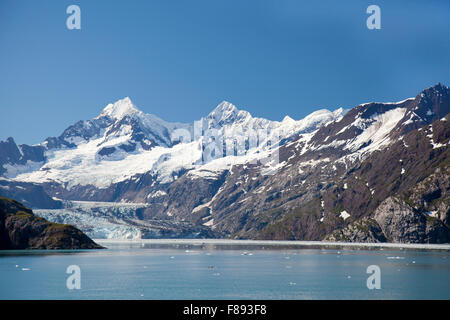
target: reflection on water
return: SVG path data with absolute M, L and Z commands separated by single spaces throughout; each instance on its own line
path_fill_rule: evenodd
M 217 243 L 205 241 L 176 242 L 145 242 L 105 243 L 107 250 L 52 251 L 0 251 L 0 299 L 7 299 L 450 299 L 450 252 L 443 250 L 412 250 L 369 248 L 343 248 L 313 247 L 301 248 L 297 245 L 281 245 L 255 244 Z M 81 290 L 69 290 L 66 286 L 68 265 L 78 265 L 81 270 Z M 368 265 L 378 265 L 381 270 L 381 290 L 369 290 L 365 284 L 369 276 L 366 272 Z

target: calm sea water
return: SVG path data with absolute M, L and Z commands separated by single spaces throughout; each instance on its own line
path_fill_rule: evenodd
M 295 249 L 287 247 L 205 246 L 173 245 L 157 246 L 137 245 L 111 245 L 108 250 L 80 251 L 0 251 L 0 299 L 450 299 L 450 251 L 365 250 Z M 81 290 L 69 290 L 66 286 L 67 275 L 66 270 L 69 265 L 78 265 L 81 270 Z M 369 274 L 365 272 L 369 265 L 378 265 L 381 270 L 381 289 L 368 290 L 366 283 Z

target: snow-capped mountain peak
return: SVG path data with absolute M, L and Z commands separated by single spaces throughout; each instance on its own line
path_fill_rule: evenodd
M 212 121 L 216 124 L 220 126 L 241 120 L 251 116 L 249 112 L 243 110 L 239 110 L 236 106 L 229 102 L 223 100 L 207 117 L 207 119 Z
M 126 97 L 122 99 L 117 101 L 118 102 L 108 104 L 97 118 L 100 118 L 104 116 L 108 116 L 111 118 L 117 119 L 121 119 L 126 116 L 132 116 L 138 114 L 142 114 L 142 112 L 138 109 L 136 107 L 133 103 L 129 97 Z
M 147 114 L 138 109 L 128 96 L 116 102 L 108 104 L 94 121 L 106 120 L 106 126 L 104 128 L 103 141 L 98 145 L 108 145 L 112 141 L 118 141 L 119 145 L 115 146 L 121 148 L 127 152 L 135 151 L 136 143 L 140 144 L 143 149 L 148 150 L 158 145 L 169 147 L 171 145 L 170 136 L 171 131 L 177 128 L 186 126 L 178 123 L 169 123 L 151 114 Z M 113 149 L 108 146 L 108 153 L 112 155 Z
M 209 114 L 212 115 L 228 116 L 230 115 L 235 114 L 239 111 L 236 106 L 231 103 L 227 101 L 223 101 Z
M 327 109 L 322 109 L 315 111 L 304 118 L 300 120 L 296 121 L 293 120 L 288 116 L 283 119 L 283 123 L 289 124 L 293 124 L 295 131 L 301 133 L 305 133 L 314 131 L 319 128 L 326 125 L 326 124 L 335 121 L 339 121 L 346 113 L 348 111 L 342 108 L 338 108 L 337 110 L 331 111 Z
M 296 121 L 289 116 L 287 115 L 283 118 L 282 123 L 292 123 Z

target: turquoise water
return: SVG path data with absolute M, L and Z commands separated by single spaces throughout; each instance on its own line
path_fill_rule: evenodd
M 350 250 L 271 248 L 237 246 L 225 247 L 167 246 L 163 247 L 145 246 L 122 246 L 118 245 L 106 250 L 84 251 L 0 251 L 0 299 L 450 299 L 450 251 L 375 250 Z M 70 275 L 65 272 L 69 265 L 78 265 L 81 270 L 81 290 L 68 290 L 66 280 Z M 365 272 L 368 265 L 378 265 L 381 270 L 381 289 L 368 290 L 366 280 L 370 275 Z

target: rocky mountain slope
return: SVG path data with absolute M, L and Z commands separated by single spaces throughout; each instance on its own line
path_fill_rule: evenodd
M 237 237 L 251 237 L 275 239 L 305 239 L 322 240 L 334 231 L 339 230 L 364 217 L 371 217 L 382 201 L 394 195 L 407 200 L 411 198 L 415 199 L 414 209 L 432 219 L 436 216 L 443 224 L 443 236 L 438 239 L 432 237 L 427 240 L 419 238 L 415 241 L 447 242 L 449 233 L 447 216 L 449 208 L 448 186 L 443 182 L 449 180 L 449 147 L 450 128 L 448 124 L 450 107 L 449 98 L 449 89 L 440 85 L 424 91 L 415 98 L 398 104 L 386 104 L 384 111 L 381 104 L 369 104 L 357 107 L 346 114 L 342 121 L 331 124 L 319 130 L 311 140 L 315 142 L 317 147 L 308 147 L 304 153 L 294 158 L 293 167 L 303 171 L 296 177 L 294 170 L 287 168 L 269 182 L 271 191 L 278 187 L 279 198 L 266 204 L 258 215 L 251 215 L 251 222 L 245 224 L 249 227 L 236 231 Z M 341 136 L 346 131 L 357 130 L 353 124 L 364 120 L 355 119 L 355 115 L 394 110 L 402 109 L 403 116 L 398 118 L 394 124 L 391 117 L 385 122 L 372 120 L 360 134 Z M 415 129 L 406 119 L 410 119 L 415 114 L 429 115 L 427 121 L 433 124 Z M 426 181 L 435 188 L 431 195 L 427 194 L 424 187 L 419 187 Z M 316 166 L 310 167 L 305 170 L 304 165 L 308 161 L 315 161 Z M 442 97 L 436 100 L 430 99 L 424 104 L 422 98 L 433 96 Z M 358 141 L 360 146 L 351 152 L 349 147 Z M 367 134 L 371 126 L 377 126 L 372 135 Z M 326 144 L 317 144 L 319 138 L 326 140 Z M 386 123 L 390 124 L 391 130 L 385 130 Z M 359 237 L 356 241 L 363 241 L 365 237 Z M 366 135 L 365 140 L 361 140 L 361 135 Z M 324 137 L 324 132 L 332 133 Z M 288 180 L 290 184 L 283 186 Z M 366 118 L 371 119 L 371 113 Z M 295 186 L 291 192 L 291 185 Z M 388 237 L 388 241 L 395 241 Z M 254 203 L 254 199 L 248 200 Z
M 190 230 L 186 234 L 205 236 L 243 238 L 370 241 L 448 242 L 448 173 L 450 89 L 441 83 L 419 92 L 416 97 L 393 103 L 366 103 L 349 110 L 320 110 L 299 121 L 286 117 L 280 122 L 257 118 L 227 102 L 221 103 L 206 117 L 191 124 L 169 123 L 138 110 L 128 98 L 109 105 L 95 119 L 76 123 L 57 138 L 50 138 L 36 146 L 16 145 L 11 138 L 0 144 L 0 165 L 5 185 L 18 197 L 21 193 L 14 184 L 25 183 L 41 187 L 50 197 L 66 200 L 146 203 L 132 221 L 149 222 L 157 229 L 161 223 L 168 223 L 175 228 L 182 225 Z M 384 202 L 389 200 L 406 222 L 405 213 L 417 215 L 408 224 L 419 233 L 414 237 L 400 230 L 397 234 L 387 230 L 385 221 L 393 221 L 398 218 L 374 219 L 377 213 L 388 208 Z M 70 214 L 82 220 L 83 214 L 77 211 Z M 34 205 L 43 208 L 43 204 L 36 201 Z M 5 190 L 0 183 L 0 195 Z M 111 211 L 111 219 L 117 215 Z M 46 209 L 52 210 L 47 202 Z
M 11 199 L 0 197 L 0 250 L 11 249 L 98 249 L 103 248 L 94 242 L 82 232 L 73 226 L 53 223 L 49 222 L 42 218 L 35 216 L 31 210 L 25 207 L 20 203 Z
M 426 127 L 412 131 L 385 149 L 373 153 L 344 174 L 340 180 L 336 180 L 329 188 L 294 212 L 285 216 L 277 222 L 262 230 L 259 236 L 265 238 L 305 237 L 320 239 L 325 235 L 330 234 L 325 238 L 330 240 L 365 241 L 399 241 L 408 237 L 393 237 L 388 234 L 381 234 L 379 238 L 367 235 L 369 226 L 384 229 L 385 225 L 375 215 L 386 214 L 392 211 L 400 216 L 405 212 L 421 217 L 414 226 L 419 229 L 432 222 L 436 224 L 441 230 L 439 237 L 433 237 L 429 233 L 409 242 L 450 242 L 448 213 L 450 208 L 449 185 L 449 152 L 448 143 L 450 136 L 449 115 Z M 383 202 L 389 200 L 401 203 L 401 209 L 393 210 Z M 402 223 L 407 224 L 407 219 L 401 218 Z

